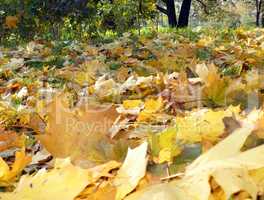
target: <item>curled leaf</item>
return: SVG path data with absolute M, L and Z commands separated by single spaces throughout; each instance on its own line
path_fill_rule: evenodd
M 146 171 L 147 161 L 148 160 L 146 156 L 147 152 L 147 147 L 148 145 L 146 141 L 139 146 L 133 149 L 128 149 L 128 152 L 126 158 L 117 175 L 114 180 L 114 184 L 117 188 L 116 198 L 114 199 L 119 200 L 123 199 L 126 195 L 136 188 L 140 180 L 140 179 L 144 177 Z

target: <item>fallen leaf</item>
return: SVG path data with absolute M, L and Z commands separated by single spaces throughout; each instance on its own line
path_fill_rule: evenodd
M 206 81 L 209 71 L 209 70 L 205 63 L 201 63 L 203 64 L 197 64 L 196 67 L 195 71 L 198 75 L 203 81 Z
M 132 109 L 140 106 L 144 103 L 140 100 L 125 100 L 124 102 L 123 100 L 123 105 L 125 109 Z
M 99 185 L 93 185 L 85 189 L 75 200 L 111 200 L 115 199 L 116 191 L 116 187 L 114 187 L 109 181 L 105 181 Z
M 13 184 L 15 180 L 17 175 L 19 175 L 26 166 L 27 165 L 31 162 L 31 157 L 30 157 L 26 155 L 24 150 L 20 152 L 16 152 L 15 159 L 15 160 L 11 168 L 11 170 L 5 161 L 0 157 L 0 186 L 7 186 Z
M 94 88 L 95 91 L 93 92 L 101 99 L 110 99 L 118 95 L 119 91 L 118 84 L 112 79 L 105 80 L 105 76 L 101 76 L 95 83 Z
M 219 105 L 224 105 L 226 100 L 227 95 L 228 95 L 227 91 L 229 84 L 228 80 L 226 77 L 222 78 L 217 72 L 216 66 L 212 65 L 209 68 L 209 72 L 205 80 L 205 84 L 202 91 L 203 93 L 203 97 L 208 100 L 207 101 L 208 104 Z
M 152 99 L 146 100 L 146 102 L 144 104 L 144 110 L 141 111 L 138 116 L 137 121 L 146 121 L 152 118 L 153 114 L 154 114 L 161 110 L 163 106 L 163 103 L 162 98 L 158 98 L 157 100 Z
M 125 115 L 125 114 L 138 115 L 142 109 L 144 105 L 143 101 L 139 100 L 124 100 L 122 105 L 120 106 L 116 109 L 118 113 Z
M 39 170 L 35 175 L 31 176 L 26 175 L 21 178 L 19 183 L 14 192 L 1 194 L 1 198 L 7 200 L 15 200 L 13 199 L 26 200 L 33 199 L 46 200 L 55 199 L 72 200 L 78 195 L 79 195 L 86 186 L 96 181 L 101 177 L 105 175 L 105 172 L 118 167 L 120 165 L 115 162 L 110 162 L 96 168 L 87 169 L 83 169 L 79 167 L 72 165 L 70 159 L 69 158 L 65 159 L 58 159 L 56 160 L 54 169 L 47 171 L 44 169 Z
M 139 146 L 133 149 L 128 149 L 128 152 L 125 160 L 123 164 L 119 170 L 114 180 L 114 184 L 117 188 L 117 191 L 115 199 L 117 200 L 121 200 L 122 199 L 128 194 L 135 189 L 139 182 L 141 178 L 143 178 L 145 174 L 148 159 L 147 158 L 147 147 L 148 145 L 146 141 Z
M 242 152 L 240 150 L 245 142 L 246 138 L 250 135 L 254 128 L 253 124 L 257 121 L 259 111 L 253 111 L 243 122 L 243 124 L 241 128 L 235 130 L 232 134 L 195 160 L 192 164 L 188 166 L 184 174 L 181 179 L 172 181 L 169 183 L 161 184 L 148 187 L 129 196 L 125 199 L 132 200 L 159 199 L 178 199 L 191 200 L 195 199 L 200 200 L 208 200 L 211 192 L 211 187 L 209 183 L 210 177 L 213 177 L 220 186 L 224 192 L 225 199 L 229 199 L 234 194 L 242 190 L 250 194 L 252 199 L 256 199 L 257 195 L 257 186 L 249 174 L 249 170 L 256 170 L 264 167 L 264 161 L 263 157 L 264 149 L 264 145 Z
M 81 164 L 82 162 L 84 167 L 85 163 L 89 166 L 96 163 L 103 163 L 106 161 L 113 159 L 118 159 L 113 157 L 113 151 L 114 145 L 112 145 L 110 139 L 107 138 L 107 134 L 109 129 L 112 125 L 118 115 L 114 106 L 96 106 L 98 107 L 82 105 L 79 107 L 71 109 L 65 102 L 64 94 L 56 97 L 52 103 L 47 106 L 47 124 L 46 133 L 38 135 L 37 137 L 45 147 L 53 156 L 61 158 L 70 157 L 75 161 Z
M 17 147 L 23 147 L 25 145 L 24 140 L 25 139 L 23 135 L 19 136 L 16 132 L 12 131 L 7 131 L 0 127 L 0 152 L 4 151 L 10 148 Z
M 206 38 L 202 38 L 195 44 L 200 48 L 211 46 L 209 45 L 213 43 L 213 39 L 210 37 L 204 37 Z
M 240 112 L 240 108 L 231 106 L 225 110 L 214 111 L 212 110 L 200 110 L 197 112 L 193 112 L 190 114 L 184 117 L 176 117 L 177 137 L 179 139 L 183 140 L 183 141 L 192 143 L 195 142 L 200 142 L 202 139 L 207 140 L 214 142 L 218 141 L 220 136 L 224 133 L 225 129 L 225 125 L 223 121 L 224 117 L 230 117 L 234 115 L 236 115 Z
M 149 136 L 149 140 L 151 151 L 153 156 L 157 157 L 157 161 L 156 159 L 153 160 L 157 162 L 157 163 L 170 162 L 174 159 L 173 158 L 181 153 L 181 149 L 179 145 L 177 145 L 177 130 L 174 128 L 169 128 L 157 134 L 150 134 Z

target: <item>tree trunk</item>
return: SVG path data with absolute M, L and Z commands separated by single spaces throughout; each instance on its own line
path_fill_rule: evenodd
M 263 28 L 264 26 L 264 1 L 262 0 L 261 9 L 261 24 Z
M 18 15 L 20 22 L 23 22 L 24 17 L 25 13 L 25 1 L 23 0 L 19 0 L 19 11 Z
M 256 14 L 256 26 L 259 27 L 260 25 L 260 13 L 261 15 L 260 11 L 257 11 Z
M 262 12 L 262 26 L 264 29 L 264 12 Z
M 24 15 L 25 4 L 24 0 L 20 0 L 19 2 L 20 12 L 22 12 Z
M 177 20 L 176 16 L 175 5 L 174 0 L 166 0 L 167 13 L 169 26 L 172 27 L 176 27 L 177 25 Z
M 256 0 L 256 25 L 257 27 L 260 26 L 260 20 L 261 12 L 262 8 L 261 10 L 262 4 L 262 0 Z
M 181 7 L 180 14 L 179 13 L 178 27 L 181 28 L 183 27 L 187 27 L 189 22 L 189 17 L 191 6 L 191 4 L 192 0 L 183 0 Z

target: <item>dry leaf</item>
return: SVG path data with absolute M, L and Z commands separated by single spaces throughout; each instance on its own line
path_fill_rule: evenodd
M 117 175 L 114 180 L 114 184 L 117 188 L 116 200 L 120 200 L 122 199 L 128 194 L 135 189 L 139 182 L 141 178 L 143 178 L 145 174 L 148 159 L 147 158 L 147 147 L 148 145 L 146 141 L 139 146 L 133 149 L 129 149 L 125 160 L 123 164 L 117 174 Z
M 137 121 L 147 121 L 151 119 L 154 113 L 156 113 L 162 109 L 163 105 L 163 103 L 162 98 L 158 98 L 157 100 L 151 99 L 147 100 L 144 105 L 144 110 L 140 112 L 138 116 Z
M 24 145 L 24 136 L 19 136 L 16 132 L 12 131 L 5 131 L 1 126 L 0 129 L 0 152 L 4 151 L 10 148 L 17 147 L 23 147 Z
M 93 185 L 85 189 L 75 200 L 113 200 L 115 197 L 116 193 L 116 189 L 109 181 L 105 181 L 99 185 Z
M 225 98 L 227 97 L 227 91 L 229 84 L 228 85 L 228 80 L 229 79 L 220 77 L 219 73 L 217 73 L 217 68 L 213 65 L 212 64 L 209 68 L 209 72 L 205 80 L 204 79 L 205 85 L 203 88 L 203 97 L 208 100 L 207 101 L 208 104 L 219 105 L 224 105 L 226 100 Z
M 4 193 L 1 197 L 5 200 L 30 200 L 28 199 L 48 200 L 52 199 L 57 200 L 61 199 L 66 200 L 72 200 L 88 185 L 96 181 L 101 177 L 106 175 L 109 171 L 118 167 L 119 167 L 119 163 L 113 161 L 97 167 L 89 169 L 83 169 L 79 167 L 72 165 L 70 159 L 69 158 L 65 159 L 58 159 L 56 160 L 54 169 L 47 171 L 44 169 L 39 170 L 34 176 L 23 176 L 20 181 L 14 192 L 10 193 Z
M 16 152 L 15 159 L 15 160 L 11 168 L 9 168 L 9 167 L 5 161 L 0 157 L 0 186 L 7 186 L 11 184 L 15 181 L 16 176 L 19 175 L 26 166 L 27 165 L 31 162 L 31 157 L 27 156 L 26 155 L 24 150 L 20 152 Z
M 75 161 L 83 164 L 84 167 L 93 163 L 102 163 L 108 160 L 116 159 L 110 156 L 111 152 L 111 141 L 106 137 L 108 130 L 112 125 L 115 120 L 117 113 L 114 106 L 104 107 L 103 106 L 93 107 L 83 105 L 77 108 L 71 109 L 65 103 L 64 94 L 56 97 L 54 101 L 48 106 L 48 122 L 45 134 L 39 135 L 37 137 L 49 152 L 54 156 L 64 158 L 69 156 Z
M 177 138 L 183 140 L 183 141 L 192 143 L 195 142 L 199 142 L 203 139 L 204 140 L 208 140 L 214 142 L 219 140 L 220 136 L 224 133 L 225 127 L 223 120 L 226 117 L 230 117 L 234 115 L 238 115 L 239 111 L 240 113 L 240 108 L 231 106 L 225 110 L 214 111 L 212 110 L 200 110 L 197 112 L 192 112 L 191 114 L 184 117 L 176 117 L 177 133 Z
M 232 134 L 195 160 L 192 164 L 188 166 L 183 176 L 180 180 L 176 180 L 169 183 L 162 184 L 149 187 L 132 195 L 127 198 L 129 200 L 164 199 L 205 200 L 209 199 L 211 188 L 209 182 L 210 177 L 213 177 L 223 190 L 225 194 L 225 199 L 229 199 L 231 195 L 240 191 L 243 190 L 247 192 L 251 195 L 252 199 L 256 199 L 257 193 L 257 186 L 249 175 L 249 170 L 259 169 L 264 167 L 264 161 L 263 157 L 264 149 L 264 145 L 242 152 L 240 150 L 245 142 L 246 139 L 254 129 L 253 125 L 259 117 L 259 111 L 253 111 L 244 121 L 242 127 L 234 131 Z M 223 176 L 224 173 L 227 176 Z
M 197 64 L 196 67 L 195 71 L 198 75 L 203 81 L 206 81 L 207 75 L 208 77 L 209 70 L 205 63 L 201 63 L 203 64 Z

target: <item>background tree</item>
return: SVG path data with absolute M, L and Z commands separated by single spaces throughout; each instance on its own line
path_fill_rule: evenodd
M 260 26 L 261 24 L 261 14 L 263 5 L 261 4 L 263 4 L 263 0 L 255 0 L 256 8 L 256 26 Z
M 166 15 L 167 15 L 168 21 L 169 26 L 172 27 L 176 27 L 177 25 L 177 20 L 175 8 L 175 4 L 174 0 L 160 0 L 162 1 L 158 1 L 156 6 L 159 11 Z
M 181 7 L 180 13 L 179 16 L 178 24 L 177 26 L 181 28 L 183 27 L 187 27 L 189 22 L 189 18 L 191 6 L 192 0 L 183 0 Z
M 3 38 L 9 37 L 15 34 L 17 39 L 34 39 L 32 38 L 45 35 L 45 39 L 56 39 L 87 38 L 85 37 L 96 38 L 110 31 L 118 35 L 133 29 L 138 28 L 148 20 L 153 20 L 157 12 L 155 8 L 155 0 L 44 0 L 40 1 L 32 0 L 2 0 L 0 6 L 0 37 Z M 7 16 L 10 19 L 17 19 L 16 26 L 12 26 L 12 28 L 6 26 L 6 20 Z
M 264 9 L 263 0 L 262 1 L 261 14 L 262 18 L 261 16 L 262 20 L 262 27 L 264 27 Z
M 252 22 L 264 26 L 264 0 L 172 0 L 44 0 L 40 1 L 32 0 L 1 0 L 0 9 L 0 40 L 5 41 L 6 39 L 19 40 L 31 40 L 35 38 L 42 38 L 48 40 L 85 40 L 90 39 L 94 40 L 118 36 L 128 31 L 133 32 L 149 25 L 157 22 L 157 13 L 163 13 L 167 18 L 169 27 L 181 27 L 201 25 L 213 25 L 220 24 L 230 27 L 235 27 L 240 25 L 243 20 Z
M 157 8 L 157 9 L 168 17 L 168 23 L 170 27 L 180 27 L 180 28 L 188 26 L 189 18 L 190 14 L 191 4 L 192 0 L 183 0 L 181 4 L 180 15 L 179 13 L 179 17 L 178 21 L 177 18 L 175 8 L 175 1 L 173 0 L 161 0 L 163 1 L 158 1 Z M 163 7 L 165 6 L 166 8 Z

